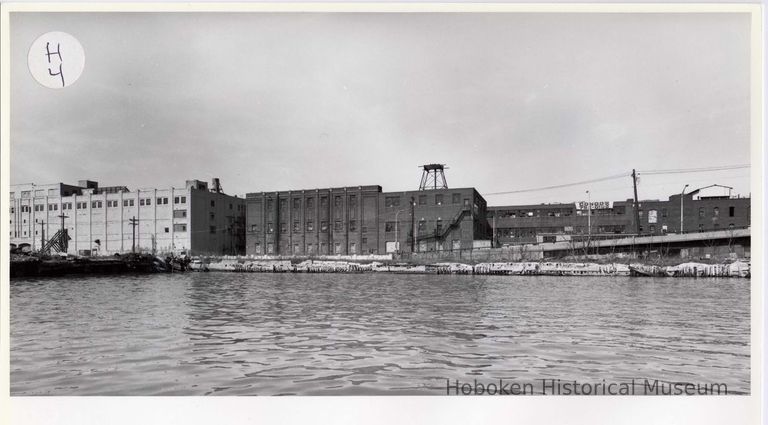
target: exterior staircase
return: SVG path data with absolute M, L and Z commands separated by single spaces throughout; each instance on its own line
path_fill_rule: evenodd
M 66 253 L 68 246 L 68 241 L 72 239 L 68 235 L 67 229 L 62 229 L 58 231 L 50 238 L 41 251 L 43 253 L 50 253 L 52 249 L 56 252 L 62 252 Z
M 465 216 L 471 215 L 471 210 L 469 206 L 465 206 L 449 221 L 448 225 L 443 228 L 439 232 L 435 228 L 435 232 L 417 236 L 416 241 L 417 243 L 421 241 L 432 240 L 444 241 L 447 236 L 454 230 L 459 227 Z

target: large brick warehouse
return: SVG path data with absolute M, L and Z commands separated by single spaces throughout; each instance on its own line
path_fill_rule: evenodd
M 246 222 L 246 254 L 251 255 L 327 255 L 381 254 L 398 251 L 417 252 L 468 249 L 478 240 L 490 240 L 490 231 L 486 217 L 486 202 L 474 188 L 437 189 L 397 192 L 382 192 L 381 186 L 355 186 L 349 187 L 254 193 L 246 194 L 247 215 Z

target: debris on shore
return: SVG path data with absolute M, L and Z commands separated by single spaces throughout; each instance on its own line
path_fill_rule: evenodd
M 289 260 L 207 259 L 196 259 L 189 264 L 189 270 L 200 271 L 294 273 L 348 273 L 377 272 L 411 274 L 463 274 L 486 275 L 533 275 L 556 276 L 638 276 L 661 277 L 750 277 L 750 263 L 739 260 L 724 264 L 685 263 L 674 266 L 660 266 L 637 263 L 611 263 L 607 264 L 563 262 L 511 262 L 481 263 L 474 265 L 458 263 L 442 263 L 419 265 L 404 263 L 388 263 L 378 262 L 362 263 L 343 261 L 306 260 L 299 262 L 293 262 Z
M 590 276 L 698 277 L 750 277 L 750 264 L 748 260 L 733 259 L 727 262 L 712 264 L 689 262 L 673 265 L 662 265 L 643 263 L 554 261 L 546 262 L 489 262 L 474 264 L 447 262 L 428 264 L 417 264 L 406 262 L 380 261 L 376 259 L 289 259 L 281 258 L 207 257 L 169 256 L 164 258 L 149 254 L 128 254 L 103 257 L 54 256 L 15 252 L 11 254 L 10 277 L 33 276 L 56 276 L 70 274 L 168 273 L 189 271 L 285 273 L 367 273 L 482 275 Z

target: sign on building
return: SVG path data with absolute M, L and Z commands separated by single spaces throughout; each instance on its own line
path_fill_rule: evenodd
M 649 210 L 648 213 L 648 222 L 649 224 L 653 224 L 657 223 L 657 210 Z
M 578 210 L 588 210 L 613 209 L 613 201 L 599 201 L 591 202 L 582 201 L 578 202 L 575 202 L 575 208 Z

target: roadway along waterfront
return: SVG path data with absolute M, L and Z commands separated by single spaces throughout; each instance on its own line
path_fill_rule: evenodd
M 726 383 L 729 395 L 750 392 L 750 279 L 517 276 L 360 274 L 269 274 L 180 273 L 166 274 L 87 276 L 37 279 L 24 278 L 11 280 L 11 395 L 369 395 L 446 395 L 446 383 L 507 382 L 540 389 L 542 380 L 627 382 L 631 379 L 702 384 Z

